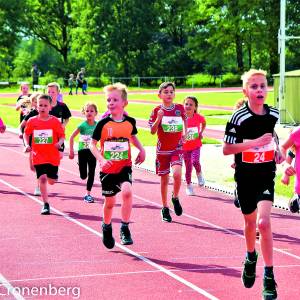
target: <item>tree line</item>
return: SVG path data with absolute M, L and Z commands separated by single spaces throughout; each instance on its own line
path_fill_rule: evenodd
M 277 36 L 280 23 L 280 0 L 100 0 L 0 0 L 0 78 L 25 76 L 29 74 L 32 63 L 37 63 L 42 71 L 58 75 L 74 72 L 84 65 L 91 76 L 157 76 L 166 75 L 179 76 L 198 73 L 207 73 L 215 76 L 229 72 L 239 74 L 251 67 L 265 68 L 271 75 L 279 71 L 279 61 Z M 300 36 L 300 1 L 289 0 L 287 4 L 287 35 Z M 287 41 L 286 62 L 287 69 L 295 69 L 300 67 L 300 40 Z

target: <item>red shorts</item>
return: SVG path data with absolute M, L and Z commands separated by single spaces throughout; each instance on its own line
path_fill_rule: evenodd
M 160 154 L 157 154 L 156 159 L 156 174 L 158 174 L 160 176 L 165 175 L 170 173 L 170 167 L 175 166 L 173 165 L 178 165 L 182 166 L 183 162 L 183 152 L 180 150 L 176 150 L 171 154 L 164 155 Z

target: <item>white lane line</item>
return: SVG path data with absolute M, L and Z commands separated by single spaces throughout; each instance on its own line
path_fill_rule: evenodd
M 245 239 L 244 235 L 237 233 L 231 230 L 212 223 L 185 213 L 181 214 L 191 219 L 209 226 L 234 236 L 236 236 L 240 238 Z M 290 253 L 282 249 L 281 249 L 274 247 L 273 246 L 274 251 L 276 251 L 286 255 L 297 259 L 300 260 L 300 256 Z M 153 205 L 157 207 L 161 208 L 161 205 L 157 203 L 142 197 L 135 195 L 134 196 L 134 197 L 145 202 Z M 260 244 L 259 240 L 255 242 L 258 244 Z
M 3 286 L 7 289 L 7 293 L 0 292 L 0 297 L 3 296 L 8 296 L 13 295 L 15 299 L 20 300 L 25 300 L 17 291 L 4 276 L 0 273 L 0 287 Z
M 141 260 L 156 269 L 159 270 L 169 276 L 181 283 L 185 285 L 202 295 L 209 299 L 214 300 L 219 300 L 217 298 L 206 291 L 197 286 L 181 277 L 175 274 L 169 270 L 165 268 L 145 257 L 116 242 L 116 246 L 129 254 Z M 57 209 L 51 206 L 51 210 L 62 216 L 69 221 L 75 224 L 96 235 L 102 239 L 102 234 L 82 223 L 65 214 Z M 0 178 L 0 182 L 23 195 L 38 203 L 42 205 L 43 202 L 5 181 Z
M 148 274 L 155 273 L 162 273 L 162 270 L 141 270 L 139 271 L 114 272 L 112 273 L 100 273 L 82 274 L 62 276 L 42 277 L 30 278 L 26 278 L 10 280 L 11 283 L 24 282 L 28 282 L 46 280 L 48 281 L 53 280 L 70 279 L 74 278 L 76 279 L 80 278 L 101 277 L 106 277 L 124 275 Z M 241 266 L 230 266 L 226 267 L 213 267 L 191 268 L 180 268 L 172 269 L 172 272 L 181 272 L 200 271 L 204 272 L 208 271 L 217 270 L 225 270 L 232 269 L 241 270 L 244 268 Z M 276 265 L 276 268 L 300 268 L 300 265 Z M 257 265 L 257 268 L 264 268 L 264 265 Z

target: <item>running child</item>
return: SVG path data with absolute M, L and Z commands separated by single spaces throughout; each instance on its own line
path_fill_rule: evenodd
M 286 158 L 285 162 L 284 171 L 285 178 L 281 181 L 286 184 L 289 184 L 289 177 L 295 175 L 296 175 L 295 186 L 294 185 L 295 196 L 291 199 L 289 203 L 289 207 L 290 211 L 294 213 L 299 212 L 300 200 L 300 127 L 298 127 L 292 131 L 286 141 L 282 144 L 281 149 L 283 154 Z M 295 166 L 292 166 L 292 161 L 295 156 Z M 292 149 L 286 157 L 288 148 Z M 293 152 L 294 149 L 295 155 Z
M 140 151 L 135 161 L 136 164 L 141 164 L 145 159 L 145 151 L 141 144 L 136 136 L 137 132 L 135 119 L 128 116 L 124 115 L 124 107 L 128 104 L 127 97 L 127 90 L 126 86 L 120 83 L 106 86 L 104 89 L 107 101 L 107 106 L 111 115 L 103 119 L 98 122 L 94 131 L 90 147 L 92 153 L 100 163 L 100 179 L 102 186 L 102 194 L 105 198 L 103 210 L 103 218 L 102 229 L 103 235 L 102 239 L 103 243 L 108 249 L 112 249 L 115 244 L 115 240 L 112 234 L 112 226 L 111 222 L 112 218 L 113 208 L 116 202 L 116 195 L 121 192 L 122 201 L 120 237 L 122 245 L 131 245 L 133 242 L 129 228 L 130 217 L 132 208 L 132 167 L 130 142 Z M 100 152 L 97 148 L 97 141 L 100 141 Z
M 158 93 L 158 97 L 162 100 L 162 104 L 153 109 L 149 121 L 149 125 L 151 130 L 151 134 L 157 134 L 158 138 L 156 150 L 156 172 L 161 179 L 161 197 L 163 207 L 161 211 L 163 221 L 167 222 L 171 222 L 172 218 L 170 214 L 168 203 L 168 189 L 170 166 L 172 169 L 174 182 L 172 196 L 171 200 L 173 204 L 175 213 L 179 217 L 183 211 L 178 197 L 181 185 L 182 164 L 183 158 L 182 142 L 183 140 L 183 129 L 186 136 L 187 120 L 186 122 L 187 117 L 182 104 L 177 104 L 173 103 L 175 96 L 175 85 L 171 82 L 165 82 L 160 85 Z
M 95 120 L 95 118 L 98 112 L 96 104 L 89 102 L 83 106 L 82 110 L 83 116 L 84 114 L 87 119 L 83 122 L 75 129 L 70 138 L 70 143 L 69 158 L 72 159 L 74 158 L 74 139 L 79 133 L 80 135 L 78 147 L 78 161 L 80 176 L 84 181 L 87 177 L 86 190 L 86 194 L 83 198 L 85 202 L 92 203 L 94 202 L 94 198 L 91 195 L 91 191 L 94 183 L 94 179 L 96 166 L 96 159 L 94 155 L 90 152 L 89 146 L 91 139 L 93 133 L 97 123 Z
M 270 215 L 273 201 L 274 201 L 274 182 L 276 167 L 276 163 L 281 163 L 280 155 L 276 154 L 276 147 L 273 134 L 275 125 L 279 117 L 278 110 L 265 104 L 267 93 L 267 80 L 265 71 L 251 69 L 242 76 L 243 84 L 243 93 L 248 100 L 242 108 L 234 112 L 226 127 L 224 139 L 223 151 L 224 155 L 235 154 L 235 178 L 237 185 L 237 193 L 244 219 L 244 232 L 247 251 L 242 274 L 242 282 L 246 288 L 250 288 L 254 285 L 256 274 L 256 266 L 258 255 L 255 248 L 256 238 L 256 223 L 260 234 L 260 241 L 262 256 L 264 261 L 263 292 L 263 299 L 277 299 L 276 284 L 273 271 L 273 244 Z
M 197 97 L 189 96 L 184 99 L 184 106 L 185 112 L 187 116 L 187 134 L 184 141 L 183 146 L 183 151 L 186 170 L 185 174 L 186 184 L 187 184 L 186 191 L 186 195 L 194 195 L 193 187 L 191 181 L 192 169 L 195 168 L 199 186 L 204 186 L 205 181 L 202 175 L 201 169 L 200 158 L 200 151 L 202 144 L 203 132 L 206 126 L 206 121 L 203 115 L 197 113 L 198 106 L 198 102 Z
M 17 100 L 16 107 L 15 107 L 18 112 L 20 109 L 20 123 L 21 123 L 24 117 L 28 112 L 29 110 L 28 108 L 30 104 L 30 102 L 28 98 L 30 96 L 29 89 L 29 83 L 24 83 L 21 83 L 20 87 L 21 95 L 20 94 Z
M 6 127 L 4 123 L 0 117 L 0 133 L 4 133 L 6 129 Z
M 69 91 L 69 95 L 73 95 L 72 91 L 74 86 L 74 74 L 70 74 L 69 77 L 68 81 L 68 85 L 70 90 Z
M 29 97 L 31 104 L 31 110 L 25 115 L 23 120 L 22 121 L 19 126 L 19 137 L 23 140 L 24 146 L 25 144 L 23 137 L 24 129 L 26 125 L 28 120 L 32 117 L 38 115 L 37 106 L 37 99 L 41 94 L 42 93 L 35 92 Z M 42 195 L 41 194 L 39 186 L 39 181 L 37 178 L 37 183 L 35 188 L 34 191 L 34 195 L 38 196 Z M 32 162 L 32 153 L 30 150 L 29 155 L 29 165 L 31 170 L 34 171 L 35 171 L 35 169 Z M 29 141 L 29 146 L 31 146 L 32 140 L 32 136 L 30 136 Z
M 48 94 L 51 96 L 52 100 L 52 107 L 50 113 L 52 115 L 58 118 L 61 122 L 64 129 L 65 129 L 68 123 L 71 116 L 71 113 L 68 107 L 65 103 L 59 102 L 57 100 L 58 96 L 60 92 L 60 87 L 58 83 L 54 82 L 47 84 L 47 86 Z M 63 154 L 65 146 L 63 143 L 61 147 L 59 150 L 61 159 L 63 158 Z
M 41 192 L 41 197 L 44 203 L 41 213 L 42 215 L 46 215 L 50 214 L 50 207 L 48 199 L 47 184 L 53 185 L 58 178 L 57 174 L 60 161 L 59 149 L 63 143 L 65 138 L 64 129 L 62 125 L 56 117 L 49 115 L 51 108 L 51 97 L 47 95 L 43 94 L 38 97 L 38 115 L 29 119 L 26 125 L 24 133 L 25 145 L 25 152 L 29 152 L 32 151 L 32 159 L 34 167 L 36 171 L 37 178 L 39 179 L 39 184 Z M 32 134 L 32 146 L 29 145 L 29 139 Z

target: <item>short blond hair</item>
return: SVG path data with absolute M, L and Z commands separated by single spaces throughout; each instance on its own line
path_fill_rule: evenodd
M 265 70 L 259 69 L 250 69 L 250 70 L 244 73 L 241 77 L 241 79 L 243 83 L 243 88 L 244 90 L 247 86 L 249 79 L 254 75 L 261 75 L 266 77 L 267 76 L 267 72 Z
M 121 94 L 122 99 L 125 101 L 127 101 L 127 98 L 128 90 L 126 85 L 119 82 L 113 84 L 105 86 L 104 89 L 103 88 L 105 94 L 107 94 L 115 90 L 119 91 Z
M 60 92 L 60 85 L 56 82 L 50 82 L 52 83 L 48 83 L 47 88 L 52 87 L 56 87 L 57 91 Z
M 34 100 L 38 101 L 37 100 L 38 96 L 39 96 L 43 93 L 37 92 L 33 92 L 35 93 L 31 94 L 32 95 L 29 97 L 32 104 L 33 99 Z

